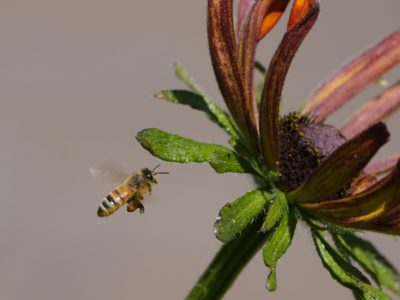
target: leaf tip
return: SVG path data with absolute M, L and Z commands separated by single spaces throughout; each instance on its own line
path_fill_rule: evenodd
M 149 129 L 144 129 L 140 131 L 136 134 L 136 139 L 144 148 L 149 149 L 150 146 L 148 142 Z
M 275 268 L 271 268 L 270 272 L 267 278 L 266 288 L 269 292 L 273 292 L 277 289 L 277 285 L 276 270 Z
M 161 90 L 163 91 L 160 91 L 154 94 L 153 97 L 157 99 L 160 99 L 164 100 L 165 98 L 165 91 Z

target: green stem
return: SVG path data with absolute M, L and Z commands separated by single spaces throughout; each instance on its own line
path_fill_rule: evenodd
M 253 222 L 247 229 L 236 238 L 227 244 L 223 245 L 210 264 L 200 278 L 187 297 L 186 300 L 197 300 L 220 299 L 230 287 L 236 278 L 254 255 L 262 246 L 269 234 L 260 232 L 260 230 L 264 217 L 262 214 L 258 219 Z

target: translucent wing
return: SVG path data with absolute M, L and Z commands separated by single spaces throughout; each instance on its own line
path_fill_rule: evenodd
M 113 161 L 104 161 L 97 163 L 89 169 L 89 173 L 94 177 L 99 178 L 108 183 L 117 184 L 121 184 L 129 175 L 129 173 L 124 170 L 117 162 Z

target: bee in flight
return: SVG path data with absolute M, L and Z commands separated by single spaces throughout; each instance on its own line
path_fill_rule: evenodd
M 158 165 L 151 170 L 147 168 L 143 168 L 140 172 L 134 173 L 126 177 L 121 184 L 107 195 L 101 202 L 96 213 L 100 217 L 106 217 L 112 214 L 122 206 L 127 203 L 127 211 L 132 212 L 139 208 L 140 213 L 144 214 L 144 207 L 142 203 L 145 193 L 151 193 L 152 185 L 158 183 L 156 175 L 161 174 L 170 174 L 167 172 L 154 172 L 160 166 Z M 99 175 L 106 176 L 110 176 L 109 172 L 100 171 L 91 169 L 90 172 L 95 176 Z

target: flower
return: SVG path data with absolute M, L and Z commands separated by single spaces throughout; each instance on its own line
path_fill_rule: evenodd
M 214 72 L 224 99 L 233 119 L 244 146 L 258 158 L 260 168 L 272 184 L 285 193 L 290 204 L 298 208 L 301 213 L 321 222 L 357 229 L 400 235 L 400 162 L 398 156 L 373 164 L 368 164 L 377 151 L 389 140 L 389 133 L 382 120 L 400 106 L 400 82 L 396 83 L 363 108 L 339 130 L 324 123 L 327 117 L 364 89 L 367 85 L 376 81 L 386 72 L 400 62 L 400 30 L 392 33 L 350 62 L 319 88 L 300 111 L 281 116 L 279 110 L 283 85 L 293 57 L 318 17 L 320 4 L 315 0 L 300 0 L 294 1 L 290 14 L 287 30 L 268 67 L 259 105 L 255 98 L 253 77 L 256 47 L 261 38 L 276 24 L 288 4 L 288 0 L 239 0 L 236 32 L 233 19 L 233 0 L 208 0 L 208 26 L 209 46 Z
M 396 83 L 364 107 L 340 129 L 325 123 L 326 118 L 362 90 L 400 62 L 400 30 L 392 33 L 345 66 L 318 89 L 301 110 L 281 116 L 279 108 L 284 81 L 295 54 L 319 15 L 319 3 L 315 0 L 294 0 L 290 13 L 287 29 L 267 69 L 255 61 L 256 44 L 278 23 L 290 0 L 238 0 L 237 23 L 234 27 L 233 0 L 208 0 L 208 41 L 214 72 L 229 113 L 222 109 L 203 92 L 180 66 L 175 65 L 175 74 L 190 90 L 163 90 L 154 95 L 159 99 L 186 105 L 203 112 L 229 134 L 231 147 L 202 142 L 154 128 L 142 129 L 136 137 L 140 144 L 153 155 L 163 160 L 181 163 L 206 162 L 218 173 L 247 173 L 255 176 L 258 187 L 224 206 L 220 211 L 214 227 L 216 237 L 224 243 L 186 299 L 220 299 L 254 254 L 262 247 L 263 261 L 270 270 L 267 280 L 267 289 L 273 292 L 277 287 L 277 263 L 291 245 L 297 223 L 301 219 L 310 226 L 312 238 L 323 264 L 339 283 L 352 289 L 357 299 L 391 299 L 380 288 L 385 287 L 400 296 L 400 275 L 373 245 L 354 234 L 354 230 L 368 230 L 400 235 L 400 167 L 399 154 L 377 163 L 368 164 L 375 154 L 389 139 L 389 132 L 382 120 L 400 106 L 400 82 Z M 254 83 L 254 68 L 266 75 L 262 84 Z M 353 262 L 357 262 L 361 267 L 377 284 L 376 289 Z M 336 244 L 332 244 L 324 236 L 327 231 Z

